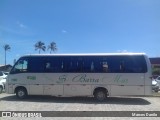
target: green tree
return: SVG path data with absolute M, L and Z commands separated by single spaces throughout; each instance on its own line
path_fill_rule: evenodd
M 160 68 L 152 68 L 152 74 L 155 75 L 160 75 Z
M 6 43 L 3 47 L 5 51 L 5 66 L 6 64 L 6 52 L 10 50 L 12 48 L 7 44 Z
M 46 49 L 46 47 L 44 43 L 40 41 L 39 41 L 34 45 L 35 49 L 35 50 L 39 50 L 39 55 L 42 49 L 44 52 Z
M 49 46 L 48 47 L 48 51 L 50 48 L 50 55 L 53 50 L 53 52 L 57 51 L 57 47 L 55 42 L 51 42 Z

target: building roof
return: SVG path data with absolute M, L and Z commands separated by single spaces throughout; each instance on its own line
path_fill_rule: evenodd
M 5 71 L 12 68 L 12 65 L 8 64 L 8 65 L 5 66 L 5 65 L 0 66 L 0 71 Z
M 158 58 L 149 58 L 152 65 L 153 64 L 160 64 L 160 57 L 156 57 Z

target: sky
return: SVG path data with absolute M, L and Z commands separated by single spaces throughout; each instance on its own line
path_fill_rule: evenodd
M 11 48 L 7 53 L 7 64 L 13 65 L 13 61 L 26 54 L 38 54 L 38 51 L 36 51 L 34 46 L 36 42 L 41 41 L 45 43 L 46 47 L 52 42 L 56 42 L 58 50 L 53 54 L 70 53 L 106 53 L 129 52 L 142 52 L 146 53 L 150 57 L 160 57 L 160 6 L 160 0 L 0 0 L 0 65 L 4 64 L 4 50 L 3 46 L 6 44 L 9 44 Z M 43 54 L 49 54 L 49 50 L 44 52 L 40 52 Z

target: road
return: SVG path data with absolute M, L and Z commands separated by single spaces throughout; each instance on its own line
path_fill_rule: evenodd
M 0 94 L 0 111 L 160 111 L 160 98 L 159 96 L 149 97 L 109 97 L 106 101 L 102 102 L 97 102 L 94 98 L 90 97 L 70 97 L 60 98 L 49 96 L 30 96 L 26 99 L 25 100 L 21 100 L 17 99 L 15 95 L 5 94 L 7 93 L 4 93 Z M 97 119 L 104 119 L 108 118 L 114 120 L 112 119 L 116 119 L 116 117 L 78 117 L 77 119 Z M 146 117 L 130 117 L 130 119 L 145 119 Z M 67 118 L 61 117 L 55 118 L 57 119 L 65 119 Z M 128 118 L 122 117 L 120 118 L 124 120 Z M 68 117 L 69 120 L 74 119 L 73 117 L 70 118 Z M 153 119 L 158 119 L 160 118 L 154 117 Z M 52 118 L 46 117 L 48 118 L 46 119 L 54 119 Z M 147 119 L 152 119 L 151 118 L 147 117 L 149 118 Z M 45 119 L 47 118 L 43 118 L 41 119 Z

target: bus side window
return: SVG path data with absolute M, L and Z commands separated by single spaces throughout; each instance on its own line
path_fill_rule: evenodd
M 121 72 L 125 72 L 125 63 L 126 62 L 122 61 L 120 63 L 120 70 Z
M 69 68 L 68 72 L 75 72 L 74 67 L 75 69 L 75 63 L 74 65 L 72 61 L 70 61 Z
M 62 71 L 63 72 L 69 72 L 70 65 L 70 61 L 69 60 L 65 58 L 65 59 L 62 60 L 63 65 L 61 65 Z
M 51 60 L 48 62 L 46 62 L 46 68 L 47 72 L 59 73 L 62 72 L 63 68 L 62 63 L 63 63 L 60 59 L 54 58 L 54 59 L 52 62 Z
M 62 72 L 64 68 L 63 62 L 62 60 L 61 68 Z
M 50 69 L 51 67 L 51 63 L 47 62 L 46 65 L 46 69 Z
M 84 68 L 84 61 L 81 60 L 76 63 L 78 63 L 77 66 L 77 72 L 84 72 L 85 71 Z
M 91 65 L 91 72 L 94 72 L 94 62 L 92 60 Z
M 108 72 L 108 66 L 107 62 L 102 62 L 103 72 Z
M 66 60 L 63 60 L 62 63 L 61 68 L 62 72 L 68 72 L 69 64 L 70 63 Z
M 45 65 L 45 72 L 51 72 L 51 63 L 50 62 L 46 62 Z

